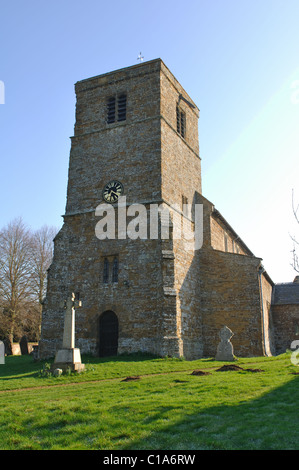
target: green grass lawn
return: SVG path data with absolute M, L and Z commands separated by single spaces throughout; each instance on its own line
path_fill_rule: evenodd
M 143 356 L 122 356 L 106 359 L 82 357 L 87 367 L 87 372 L 56 377 L 44 377 L 40 372 L 44 364 L 34 362 L 30 356 L 5 357 L 5 365 L 0 365 L 0 449 L 107 449 L 180 450 L 215 449 L 299 449 L 298 411 L 299 395 L 299 375 L 294 375 L 299 369 L 291 363 L 289 353 L 273 358 L 260 358 L 240 359 L 235 363 L 244 370 L 220 372 L 216 370 L 223 364 L 209 359 L 191 361 Z M 209 375 L 190 375 L 194 369 L 209 371 Z M 123 381 L 127 376 L 140 376 L 139 380 Z M 262 369 L 262 372 L 248 372 L 247 368 Z

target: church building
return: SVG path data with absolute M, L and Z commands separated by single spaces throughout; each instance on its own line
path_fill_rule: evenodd
M 215 356 L 221 328 L 226 325 L 235 333 L 232 339 L 235 355 L 241 357 L 275 354 L 276 333 L 271 306 L 274 284 L 262 265 L 262 260 L 254 255 L 211 201 L 207 200 L 202 193 L 198 129 L 199 109 L 160 58 L 76 82 L 76 122 L 71 143 L 66 206 L 63 225 L 54 241 L 54 258 L 48 272 L 47 296 L 44 303 L 39 354 L 40 358 L 53 357 L 62 342 L 64 315 L 63 302 L 73 291 L 82 302 L 82 307 L 76 311 L 75 328 L 76 345 L 82 353 L 105 356 L 142 351 L 162 356 L 183 356 L 187 359 Z M 202 237 L 201 244 L 190 249 L 190 233 L 182 229 L 180 237 L 175 236 L 174 219 L 179 217 L 181 225 L 189 227 L 192 236 L 201 221 Z M 106 236 L 98 236 L 105 210 L 113 215 L 112 231 L 106 225 Z M 138 231 L 136 218 L 142 211 L 148 224 L 145 232 Z M 154 214 L 158 216 L 158 227 L 154 234 L 151 225 Z M 135 221 L 134 229 L 128 237 L 130 222 Z M 127 230 L 119 229 L 125 217 Z M 201 216 L 196 220 L 196 211 L 199 206 Z M 294 326 L 299 316 L 297 307 Z M 169 218 L 165 217 L 169 208 Z

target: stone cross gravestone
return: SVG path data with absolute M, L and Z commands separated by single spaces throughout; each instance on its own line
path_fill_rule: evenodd
M 0 343 L 0 364 L 4 364 L 5 362 L 5 346 L 3 342 L 1 340 Z
M 224 326 L 220 331 L 219 335 L 221 342 L 218 344 L 216 357 L 215 359 L 219 361 L 233 361 L 234 359 L 233 348 L 232 342 L 231 344 L 230 340 L 233 335 L 233 332 L 226 326 Z
M 70 298 L 65 301 L 63 307 L 65 310 L 64 324 L 63 341 L 62 348 L 58 350 L 56 354 L 54 363 L 52 366 L 52 370 L 59 368 L 63 370 L 70 369 L 79 372 L 85 369 L 85 365 L 81 363 L 81 358 L 80 349 L 75 347 L 75 309 L 82 307 L 82 302 L 78 299 L 74 293 L 72 293 Z

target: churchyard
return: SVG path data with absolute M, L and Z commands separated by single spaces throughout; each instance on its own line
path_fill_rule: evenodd
M 299 368 L 291 360 L 291 352 L 279 356 L 239 359 L 233 362 L 221 362 L 210 359 L 188 361 L 181 359 L 152 357 L 147 355 L 136 355 L 99 358 L 82 356 L 86 368 L 81 374 L 67 372 L 55 378 L 50 371 L 50 362 L 35 362 L 31 355 L 5 357 L 5 363 L 0 365 L 0 449 L 46 449 L 136 450 L 163 450 L 284 449 L 299 449 L 298 411 L 299 393 Z M 236 367 L 223 367 L 231 364 Z

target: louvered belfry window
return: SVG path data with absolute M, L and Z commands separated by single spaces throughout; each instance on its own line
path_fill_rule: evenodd
M 115 122 L 116 106 L 116 98 L 114 97 L 112 97 L 108 99 L 107 108 L 107 123 L 110 124 Z
M 126 120 L 126 104 L 127 98 L 125 94 L 123 94 L 118 97 L 118 102 L 117 100 L 118 106 L 118 121 L 122 121 Z
M 184 138 L 185 138 L 186 130 L 186 118 L 185 113 L 181 110 L 179 106 L 176 107 L 177 126 L 177 132 Z
M 107 102 L 107 123 L 109 124 L 117 122 L 125 121 L 126 119 L 127 97 L 124 93 L 117 96 L 110 97 Z

